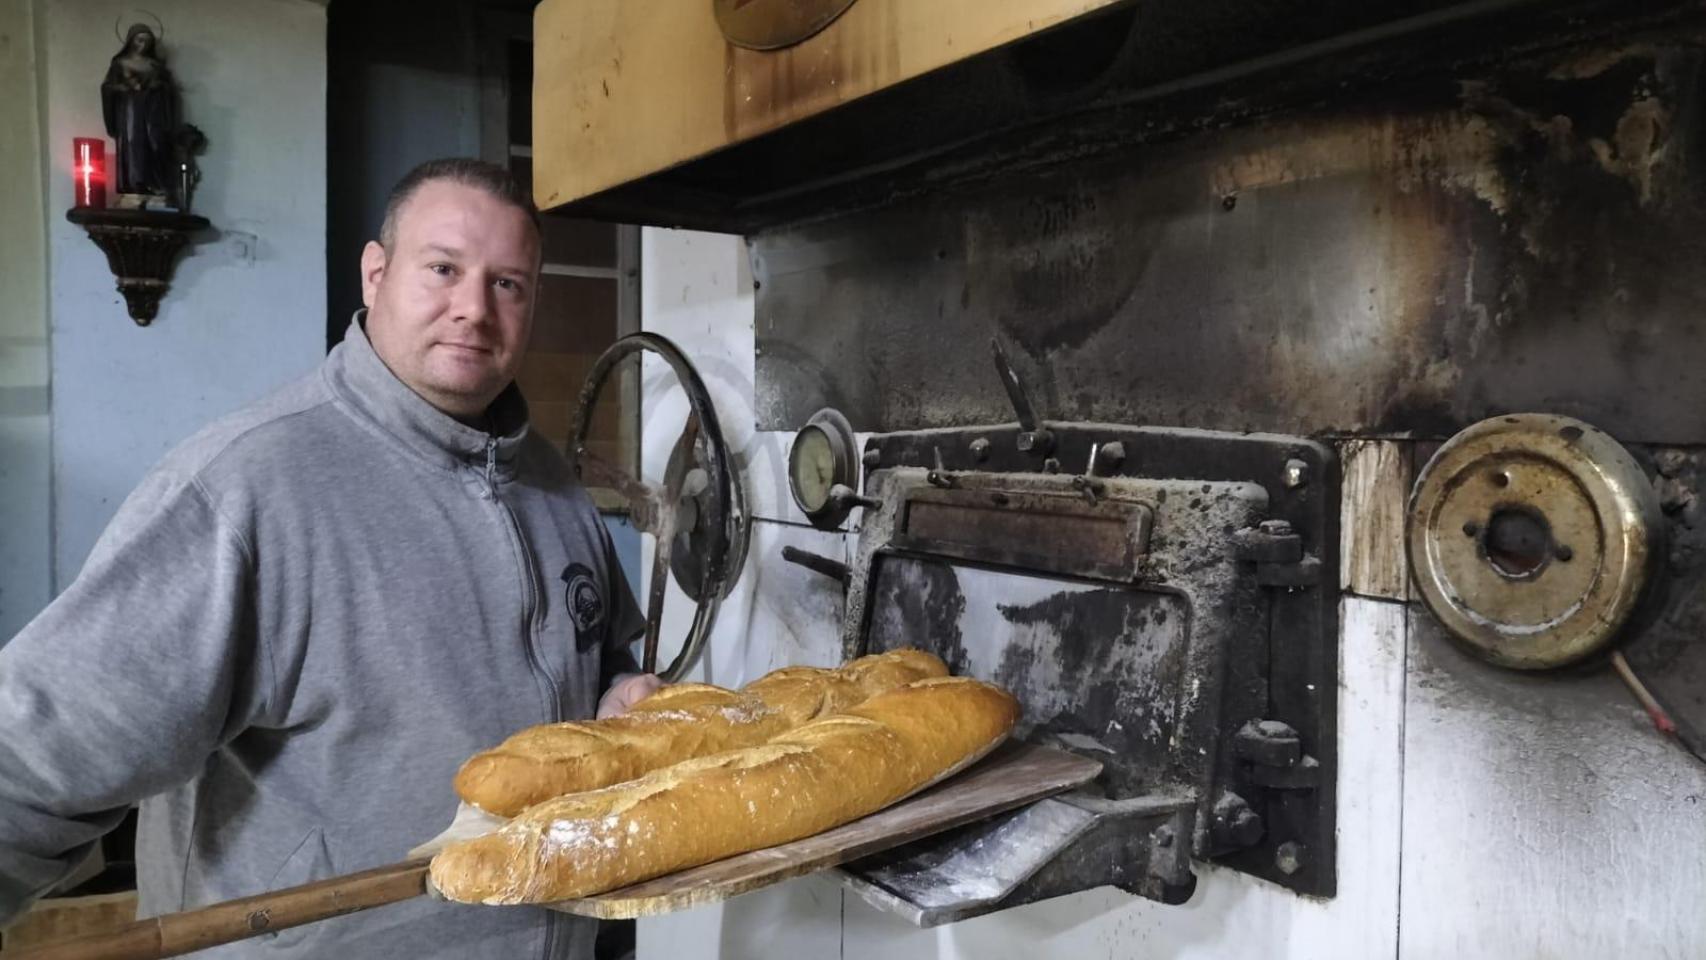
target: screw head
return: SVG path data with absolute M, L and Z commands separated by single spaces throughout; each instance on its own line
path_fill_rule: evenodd
M 987 458 L 990 447 L 990 441 L 984 438 L 977 438 L 970 443 L 970 451 L 977 462 L 982 462 Z
M 1294 841 L 1287 841 L 1278 845 L 1275 850 L 1275 866 L 1283 873 L 1289 876 L 1294 874 L 1303 867 L 1303 859 L 1306 849 L 1303 845 Z
M 1282 519 L 1271 519 L 1261 521 L 1258 525 L 1258 530 L 1264 534 L 1272 536 L 1284 536 L 1293 533 L 1293 528 L 1289 521 Z
M 1286 461 L 1283 470 L 1283 483 L 1287 489 L 1297 489 L 1306 485 L 1309 479 L 1309 464 L 1302 460 L 1293 458 Z

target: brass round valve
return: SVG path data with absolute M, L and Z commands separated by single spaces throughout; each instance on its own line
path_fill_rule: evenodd
M 1488 419 L 1463 430 L 1442 446 L 1418 476 L 1411 498 L 1406 532 L 1409 561 L 1423 600 L 1440 621 L 1476 654 L 1492 662 L 1517 669 L 1545 669 L 1575 662 L 1604 649 L 1634 610 L 1652 573 L 1661 529 L 1657 496 L 1637 462 L 1616 440 L 1584 422 L 1561 416 L 1525 414 Z

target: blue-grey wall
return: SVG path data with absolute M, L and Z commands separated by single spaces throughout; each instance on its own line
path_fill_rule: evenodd
M 104 258 L 80 228 L 63 219 L 71 185 L 60 163 L 46 162 L 50 283 L 55 591 L 67 586 L 119 504 L 154 461 L 198 428 L 312 368 L 324 353 L 325 6 L 310 0 L 157 0 L 148 7 L 164 24 L 167 60 L 182 88 L 185 119 L 203 129 L 209 141 L 195 211 L 209 218 L 221 234 L 184 255 L 156 320 L 146 329 L 130 321 Z M 124 1 L 38 2 L 44 144 L 49 159 L 69 150 L 71 139 L 103 132 L 98 86 L 117 45 L 110 25 L 134 8 Z

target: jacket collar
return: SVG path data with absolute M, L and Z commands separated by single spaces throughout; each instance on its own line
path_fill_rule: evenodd
M 351 413 L 391 436 L 416 455 L 448 470 L 472 466 L 484 470 L 491 455 L 495 472 L 503 479 L 513 476 L 515 458 L 529 430 L 527 405 L 515 383 L 511 382 L 486 411 L 490 431 L 468 426 L 431 405 L 396 377 L 377 354 L 364 332 L 365 310 L 357 310 L 342 342 L 331 351 L 324 366 L 326 380 L 337 398 Z

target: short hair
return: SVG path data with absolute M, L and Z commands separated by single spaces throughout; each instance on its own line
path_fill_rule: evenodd
M 452 157 L 429 160 L 413 168 L 398 181 L 388 195 L 378 241 L 390 256 L 396 238 L 397 222 L 406 203 L 425 184 L 437 181 L 447 181 L 483 190 L 493 197 L 526 213 L 538 237 L 542 232 L 540 214 L 529 192 L 504 167 L 474 158 Z

